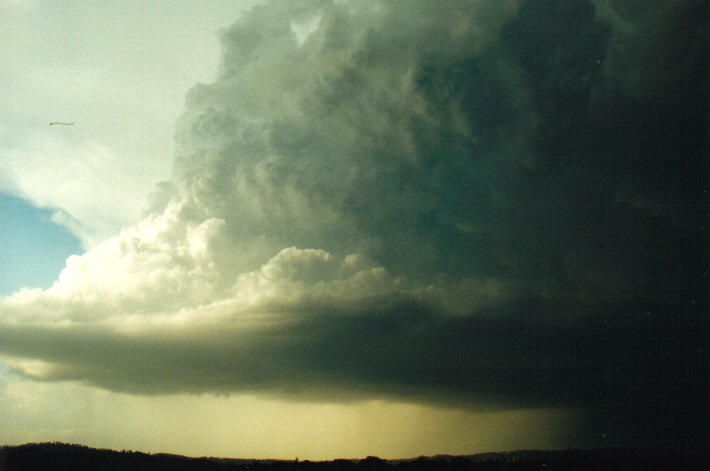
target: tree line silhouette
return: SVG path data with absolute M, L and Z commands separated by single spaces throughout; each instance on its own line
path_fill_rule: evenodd
M 73 470 L 98 470 L 107 471 L 124 470 L 219 471 L 266 470 L 270 471 L 291 470 L 401 470 L 405 471 L 450 470 L 574 470 L 700 470 L 709 469 L 707 458 L 702 452 L 635 449 L 566 450 L 562 451 L 524 451 L 493 453 L 465 456 L 446 456 L 424 457 L 406 460 L 386 460 L 373 456 L 362 459 L 338 459 L 329 461 L 236 459 L 203 457 L 196 458 L 167 454 L 151 454 L 129 450 L 118 451 L 92 448 L 81 445 L 51 442 L 0 447 L 0 471 Z

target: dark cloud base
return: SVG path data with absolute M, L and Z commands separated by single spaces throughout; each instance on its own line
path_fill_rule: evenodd
M 204 332 L 201 336 L 123 336 L 81 331 L 59 335 L 55 329 L 37 329 L 30 334 L 6 328 L 0 335 L 6 354 L 30 355 L 56 362 L 52 375 L 43 379 L 88 381 L 108 389 L 140 394 L 259 392 L 301 401 L 322 400 L 349 401 L 372 397 L 388 397 L 477 408 L 564 408 L 585 410 L 599 433 L 627 444 L 663 439 L 669 442 L 692 444 L 705 433 L 706 420 L 705 333 L 697 329 L 698 310 L 688 306 L 681 312 L 677 307 L 685 302 L 612 303 L 553 305 L 541 299 L 523 298 L 471 317 L 443 318 L 419 303 L 403 303 L 374 309 L 356 305 L 348 313 L 308 308 L 308 314 L 278 327 L 249 333 L 221 331 Z

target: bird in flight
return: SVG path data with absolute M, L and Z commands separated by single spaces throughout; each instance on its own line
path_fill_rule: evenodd
M 51 125 L 72 125 L 75 123 L 73 122 L 64 122 L 55 121 L 48 123 Z

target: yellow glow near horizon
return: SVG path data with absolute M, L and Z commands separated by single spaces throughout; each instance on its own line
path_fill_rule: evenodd
M 568 411 L 535 409 L 477 412 L 463 409 L 378 400 L 344 403 L 293 402 L 247 395 L 220 396 L 204 395 L 139 396 L 111 392 L 65 383 L 54 384 L 19 381 L 11 384 L 17 407 L 24 407 L 23 415 L 27 418 L 29 402 L 36 419 L 20 427 L 14 427 L 15 432 L 0 431 L 0 440 L 6 444 L 45 441 L 64 441 L 96 447 L 182 454 L 192 456 L 215 456 L 248 458 L 309 459 L 360 458 L 371 455 L 387 458 L 404 458 L 438 454 L 464 454 L 525 448 L 558 448 L 564 445 L 563 438 L 575 424 L 577 416 Z M 62 414 L 61 420 L 53 421 L 52 414 Z M 60 405 L 65 411 L 55 410 Z

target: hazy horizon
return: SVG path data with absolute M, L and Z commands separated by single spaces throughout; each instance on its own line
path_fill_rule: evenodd
M 0 270 L 0 444 L 59 441 L 98 447 L 203 456 L 301 459 L 394 458 L 526 449 L 701 446 L 708 438 L 707 208 L 708 202 L 708 3 L 703 1 L 543 0 L 304 0 L 104 3 L 75 0 L 60 3 L 0 0 L 3 39 L 0 113 Z

